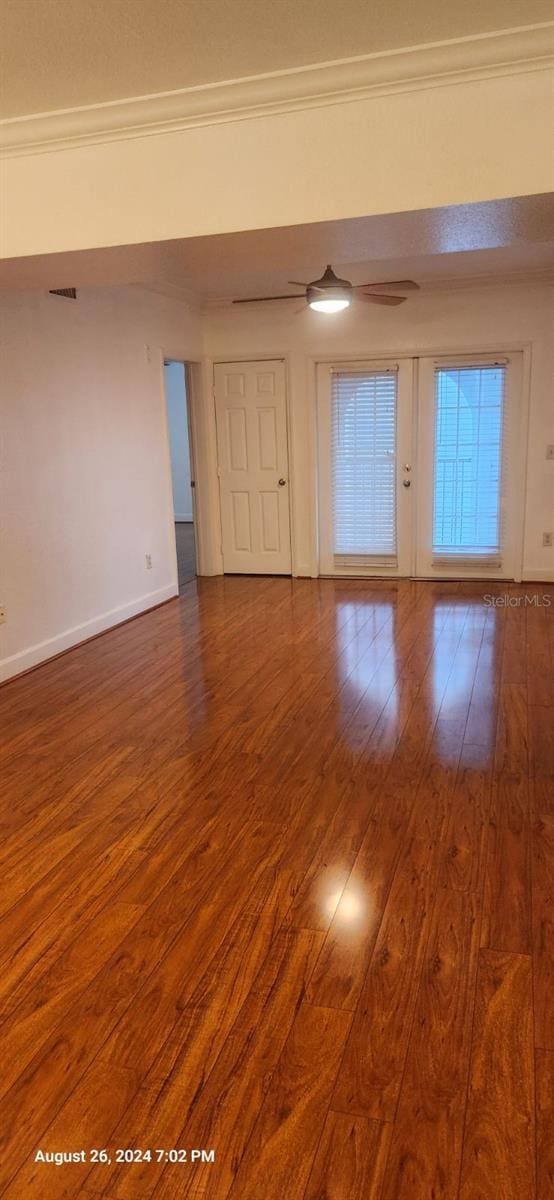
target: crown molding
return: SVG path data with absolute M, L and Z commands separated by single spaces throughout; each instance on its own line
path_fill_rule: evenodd
M 0 121 L 0 155 L 4 157 L 20 156 L 182 131 L 187 129 L 309 109 L 397 93 L 547 69 L 554 65 L 554 21 L 312 65 L 238 79 L 76 108 L 23 116 Z

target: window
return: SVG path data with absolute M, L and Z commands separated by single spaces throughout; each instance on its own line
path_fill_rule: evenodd
M 443 560 L 477 562 L 491 566 L 501 566 L 502 536 L 502 469 L 504 430 L 505 365 L 496 363 L 491 365 L 442 366 L 435 369 L 435 424 L 433 510 L 433 556 L 435 563 Z
M 333 546 L 335 565 L 340 568 L 361 566 L 396 565 L 397 545 L 396 514 L 396 438 L 397 370 L 337 370 L 332 373 L 331 390 L 331 433 Z

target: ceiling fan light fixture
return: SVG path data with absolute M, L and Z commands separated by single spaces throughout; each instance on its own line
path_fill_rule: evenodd
M 339 296 L 335 295 L 326 297 L 318 294 L 308 300 L 309 307 L 316 311 L 327 313 L 336 313 L 343 310 L 351 305 L 352 301 L 352 295 L 347 295 Z

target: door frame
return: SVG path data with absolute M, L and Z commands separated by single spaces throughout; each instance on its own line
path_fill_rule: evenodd
M 334 354 L 314 355 L 309 356 L 311 396 L 310 413 L 310 457 L 314 465 L 313 486 L 313 575 L 320 576 L 319 505 L 318 408 L 318 367 L 332 364 L 338 361 L 353 363 L 414 360 L 412 417 L 413 421 L 413 435 L 412 462 L 418 462 L 419 359 L 476 356 L 522 354 L 519 404 L 519 419 L 514 418 L 514 435 L 523 449 L 515 464 L 514 495 L 513 505 L 515 526 L 513 532 L 514 581 L 520 582 L 523 574 L 524 537 L 526 521 L 526 488 L 528 468 L 530 399 L 533 343 L 529 340 L 523 341 L 500 340 L 492 343 L 450 343 L 391 348 L 372 347 L 370 351 L 339 351 Z M 413 499 L 412 529 L 417 530 L 419 522 L 418 503 L 418 490 L 416 484 Z M 412 536 L 411 578 L 415 578 L 416 537 Z M 441 578 L 455 580 L 451 574 Z M 438 574 L 432 578 L 440 579 Z
M 297 574 L 296 567 L 295 505 L 293 441 L 291 435 L 292 416 L 291 401 L 291 382 L 290 355 L 284 351 L 249 355 L 245 354 L 233 356 L 218 356 L 211 359 L 211 375 L 210 379 L 211 399 L 211 413 L 215 442 L 215 462 L 216 472 L 215 485 L 217 492 L 219 538 L 218 550 L 221 562 L 221 571 L 223 575 L 223 536 L 220 487 L 218 470 L 219 466 L 219 456 L 217 444 L 216 397 L 215 392 L 215 370 L 217 366 L 237 364 L 258 363 L 282 361 L 284 371 L 286 434 L 287 455 L 288 459 L 289 531 L 291 555 L 291 573 L 279 577 L 290 578 Z

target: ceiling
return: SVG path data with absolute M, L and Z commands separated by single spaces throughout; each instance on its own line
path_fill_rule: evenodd
M 466 0 L 456 4 L 435 0 L 305 0 L 0 0 L 0 118 L 98 103 L 343 58 L 552 20 L 552 0 Z
M 308 281 L 319 277 L 328 261 L 342 275 L 356 283 L 413 277 L 429 287 L 516 278 L 524 274 L 554 274 L 554 193 L 469 205 L 170 241 L 0 261 L 0 288 L 35 289 L 139 283 L 202 303 L 289 291 L 290 278 Z

